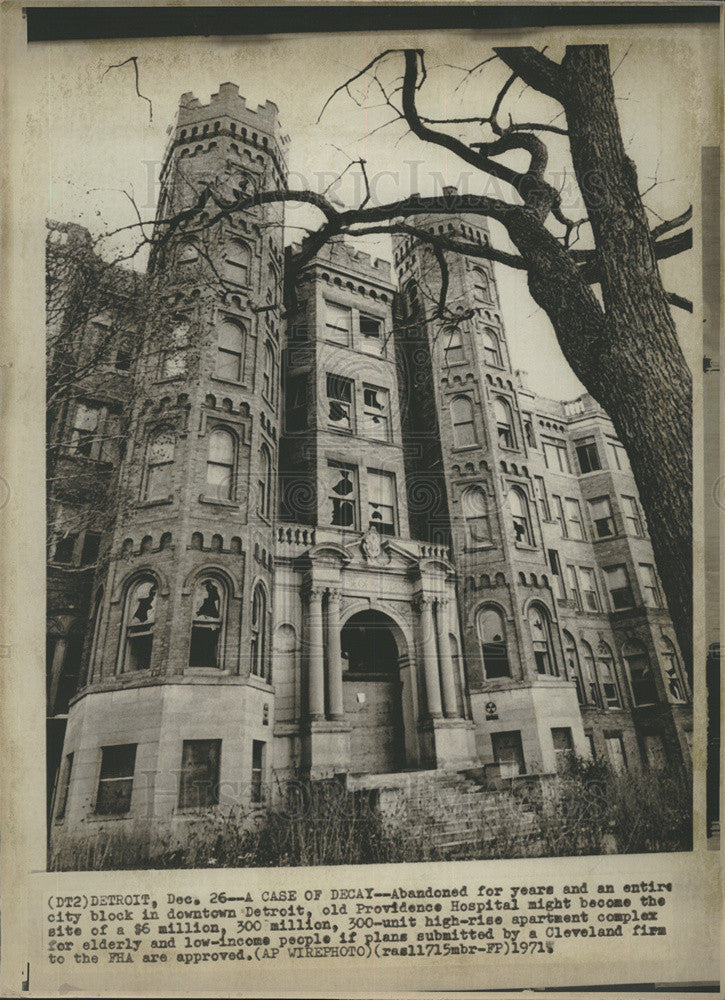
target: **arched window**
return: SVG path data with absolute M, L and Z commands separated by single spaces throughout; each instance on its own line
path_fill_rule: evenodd
M 147 577 L 136 582 L 128 592 L 126 603 L 125 634 L 125 654 L 122 668 L 126 672 L 150 669 L 156 607 L 157 585 L 153 578 Z
M 212 490 L 215 497 L 225 500 L 231 499 L 233 494 L 234 448 L 234 439 L 230 433 L 222 429 L 216 429 L 209 435 L 209 446 L 207 466 L 207 484 Z
M 266 594 L 262 584 L 258 584 L 253 591 L 251 625 L 251 672 L 257 676 L 264 678 L 267 676 L 266 652 Z
M 677 653 L 674 644 L 664 635 L 662 639 L 661 652 L 665 667 L 665 674 L 668 693 L 672 701 L 683 703 L 687 701 L 686 689 L 680 670 Z
M 599 673 L 605 703 L 607 707 L 617 708 L 622 706 L 614 665 L 614 660 L 611 648 L 605 642 L 600 642 L 598 647 L 599 653 L 598 659 Z
M 266 343 L 264 349 L 263 386 L 263 394 L 271 404 L 274 402 L 274 353 L 270 344 Z
M 659 700 L 647 651 L 642 643 L 636 640 L 629 640 L 622 651 L 622 655 L 628 669 L 634 704 L 638 706 L 656 704 Z
M 167 499 L 172 491 L 172 476 L 175 448 L 175 434 L 170 428 L 163 428 L 155 433 L 150 439 L 147 452 L 146 471 L 144 490 L 144 497 L 148 500 L 156 500 Z
M 574 680 L 576 687 L 578 702 L 582 705 L 586 704 L 586 697 L 576 644 L 573 636 L 568 631 L 564 630 L 562 634 L 564 645 L 564 651 L 566 670 L 569 678 Z
M 474 296 L 481 301 L 491 302 L 490 278 L 483 269 L 476 267 L 473 270 Z
M 516 447 L 516 441 L 511 408 L 508 402 L 500 397 L 496 397 L 493 402 L 493 408 L 496 421 L 498 438 L 500 446 L 505 448 L 512 449 Z
M 499 611 L 491 607 L 484 607 L 477 613 L 477 630 L 481 648 L 486 679 L 491 679 L 511 676 L 507 647 L 505 627 L 503 619 Z
M 528 621 L 533 645 L 536 667 L 539 674 L 559 675 L 554 655 L 550 623 L 547 611 L 539 605 L 531 605 L 528 612 Z
M 249 285 L 251 257 L 251 252 L 245 244 L 237 240 L 231 240 L 226 249 L 224 264 L 225 277 L 236 284 Z
M 465 362 L 465 354 L 463 349 L 461 332 L 458 328 L 454 327 L 449 329 L 444 329 L 441 333 L 441 337 L 444 348 L 444 354 L 446 366 L 463 363 Z
M 516 543 L 532 546 L 533 542 L 529 512 L 528 502 L 526 497 L 522 490 L 517 487 L 511 487 L 509 494 L 509 502 L 512 516 Z
M 479 486 L 472 486 L 463 493 L 462 500 L 462 506 L 466 532 L 467 545 L 475 546 L 491 542 L 491 536 L 488 501 L 485 491 Z
M 243 357 L 245 334 L 244 330 L 239 324 L 228 321 L 224 321 L 221 325 L 218 332 L 216 369 L 215 373 L 218 377 L 229 381 L 238 382 L 242 381 L 243 363 Z
M 477 440 L 472 401 L 468 396 L 456 396 L 451 403 L 451 417 L 453 430 L 454 448 L 464 448 L 477 444 Z
M 271 510 L 273 483 L 271 455 L 267 446 L 263 444 L 260 450 L 259 502 L 258 509 L 259 514 L 267 518 L 271 517 Z
M 192 625 L 189 658 L 189 668 L 216 668 L 221 666 L 222 644 L 222 632 L 225 609 L 226 591 L 220 581 L 212 577 L 206 577 L 199 580 L 194 590 L 192 608 Z
M 483 332 L 482 337 L 485 361 L 489 365 L 496 367 L 502 367 L 500 348 L 498 339 L 493 331 L 486 327 Z
M 178 265 L 184 265 L 196 263 L 199 258 L 199 252 L 197 248 L 193 243 L 184 241 L 179 247 L 177 258 Z
M 595 705 L 600 708 L 603 706 L 602 699 L 597 677 L 595 661 L 593 651 L 589 643 L 582 641 L 582 655 L 584 682 L 587 702 Z

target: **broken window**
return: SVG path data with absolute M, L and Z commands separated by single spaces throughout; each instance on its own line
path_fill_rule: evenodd
M 84 537 L 81 555 L 81 565 L 86 566 L 94 564 L 98 556 L 101 538 L 101 534 L 97 532 L 86 531 Z
M 364 399 L 364 434 L 369 437 L 385 441 L 389 440 L 389 395 L 387 390 L 369 385 L 364 385 L 363 391 Z
M 533 604 L 528 610 L 528 621 L 534 652 L 535 662 L 538 674 L 544 674 L 557 675 L 558 673 L 553 655 L 551 632 L 548 615 L 545 609 Z
M 331 524 L 335 526 L 355 528 L 356 524 L 356 510 L 357 494 L 356 471 L 354 467 L 345 466 L 337 463 L 328 463 L 329 494 L 332 510 Z
M 467 538 L 467 544 L 472 547 L 490 542 L 491 538 L 488 503 L 485 491 L 479 486 L 472 486 L 462 494 L 462 506 Z
M 638 706 L 656 704 L 659 700 L 648 654 L 643 644 L 637 640 L 631 639 L 626 644 L 622 651 L 622 655 L 628 669 L 634 704 Z
M 192 624 L 189 661 L 189 666 L 193 668 L 217 668 L 220 664 L 220 644 L 224 598 L 224 590 L 222 585 L 217 579 L 207 578 L 198 582 L 194 591 L 192 609 Z
M 86 457 L 91 457 L 94 443 L 97 437 L 101 408 L 97 405 L 79 403 L 76 407 L 73 423 L 70 446 L 72 453 Z
M 612 609 L 616 611 L 622 609 L 632 607 L 634 602 L 629 578 L 625 564 L 609 567 L 603 570 L 607 583 Z
M 512 487 L 509 494 L 509 501 L 512 514 L 514 532 L 516 543 L 531 546 L 533 542 L 529 515 L 528 502 L 522 490 L 517 487 Z
M 338 344 L 346 346 L 350 344 L 351 320 L 352 313 L 350 308 L 330 302 L 326 302 L 325 321 L 326 338 Z
M 665 667 L 665 675 L 667 682 L 668 693 L 673 701 L 680 702 L 687 702 L 684 683 L 680 673 L 678 659 L 674 644 L 667 637 L 663 636 L 662 639 L 661 654 Z
M 146 670 L 150 668 L 156 605 L 157 586 L 155 580 L 147 578 L 136 583 L 129 593 L 127 600 L 125 671 Z
M 328 425 L 338 430 L 349 432 L 353 430 L 352 405 L 352 399 L 353 381 L 347 378 L 328 373 L 326 380 L 328 407 Z
M 369 351 L 380 354 L 383 348 L 383 321 L 379 318 L 367 315 L 361 313 L 359 318 L 360 328 L 360 332 L 363 338 L 363 349 Z
M 108 746 L 101 748 L 102 756 L 100 775 L 95 807 L 96 815 L 120 815 L 128 813 L 130 809 L 136 751 L 136 744 Z
M 594 656 L 592 648 L 586 641 L 582 641 L 584 682 L 587 700 L 598 707 L 602 709 L 603 703 L 599 686 Z
M 369 527 L 375 527 L 381 535 L 395 535 L 395 485 L 394 476 L 390 473 L 368 470 L 367 474 L 369 497 Z
M 596 443 L 593 436 L 575 442 L 575 448 L 580 468 L 582 474 L 584 474 L 601 469 L 601 464 Z
M 497 609 L 490 607 L 484 607 L 477 614 L 477 629 L 482 653 L 485 675 L 487 679 L 493 679 L 511 676 L 507 647 L 505 627 L 502 615 Z
M 509 403 L 501 397 L 495 397 L 493 404 L 494 413 L 496 421 L 499 445 L 505 448 L 512 449 L 516 447 L 516 442 L 514 433 L 512 412 Z
M 605 538 L 614 536 L 616 532 L 613 516 L 611 503 L 608 496 L 604 496 L 589 501 L 591 518 L 594 525 L 596 536 L 598 538 Z

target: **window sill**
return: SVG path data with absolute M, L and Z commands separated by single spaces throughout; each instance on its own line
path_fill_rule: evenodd
M 514 548 L 524 551 L 531 551 L 529 552 L 539 551 L 539 547 L 535 545 L 528 545 L 516 542 L 514 542 Z
M 187 377 L 187 373 L 185 372 L 179 374 L 175 376 L 166 377 L 154 380 L 154 384 L 159 386 L 182 382 Z
M 199 667 L 187 666 L 184 670 L 184 676 L 191 676 L 195 677 L 199 676 L 208 677 L 225 677 L 230 676 L 230 671 L 217 667 Z
M 474 552 L 492 550 L 497 548 L 496 543 L 491 542 L 474 545 L 464 545 L 464 552 L 468 553 L 470 552 Z
M 199 503 L 216 506 L 224 507 L 229 509 L 240 510 L 240 505 L 238 502 L 225 499 L 211 497 L 201 493 L 198 498 Z
M 481 445 L 477 443 L 471 445 L 455 447 L 451 450 L 454 452 L 469 452 L 480 449 Z
M 136 509 L 143 509 L 161 506 L 171 505 L 174 500 L 173 494 L 164 498 L 150 499 L 139 501 L 135 504 Z
M 224 385 L 238 387 L 236 388 L 248 389 L 249 387 L 245 382 L 237 380 L 227 379 L 217 375 L 210 375 L 210 381 L 219 383 Z

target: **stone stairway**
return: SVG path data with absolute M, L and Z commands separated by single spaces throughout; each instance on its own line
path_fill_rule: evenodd
M 434 770 L 391 775 L 366 776 L 355 781 L 353 787 L 377 788 L 378 806 L 390 825 L 421 830 L 433 849 L 434 854 L 442 859 L 471 858 L 500 853 L 506 856 L 532 847 L 537 837 L 537 818 L 531 804 L 508 788 L 492 788 L 484 786 L 477 771 L 444 771 Z

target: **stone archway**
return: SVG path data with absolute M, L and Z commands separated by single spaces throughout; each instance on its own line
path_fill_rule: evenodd
M 350 769 L 352 773 L 387 773 L 402 770 L 406 765 L 404 725 L 400 665 L 402 653 L 397 636 L 399 628 L 392 618 L 380 611 L 368 609 L 351 616 L 340 631 L 343 668 L 345 719 L 351 727 L 351 754 Z

